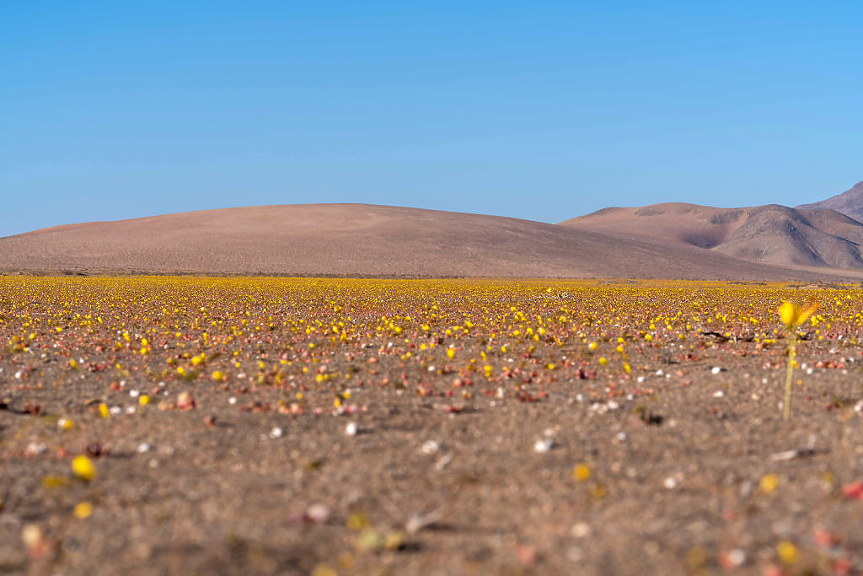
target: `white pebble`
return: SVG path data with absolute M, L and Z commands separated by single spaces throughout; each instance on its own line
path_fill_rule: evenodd
M 591 528 L 590 525 L 584 522 L 579 522 L 574 525 L 571 530 L 571 535 L 576 538 L 583 538 L 589 536 L 591 532 Z
M 719 374 L 722 370 L 722 368 L 717 366 L 716 366 L 711 369 L 711 373 L 715 375 L 715 374 Z
M 234 405 L 238 402 L 237 401 L 236 397 L 231 397 L 227 400 L 230 405 Z
M 283 436 L 283 432 L 282 428 L 278 427 L 275 427 L 270 431 L 269 436 L 274 439 L 279 438 Z
M 109 413 L 112 415 L 118 415 L 122 413 L 122 408 L 118 406 L 114 406 L 110 408 Z
M 358 432 L 358 425 L 354 422 L 352 422 L 346 425 L 345 433 L 349 436 L 356 436 Z
M 549 452 L 554 445 L 554 440 L 550 438 L 543 439 L 537 440 L 534 446 L 534 451 L 537 453 L 545 453 Z
M 663 483 L 664 487 L 668 489 L 672 489 L 676 488 L 678 483 L 676 479 L 672 477 L 669 477 L 665 479 Z
M 326 505 L 320 504 L 313 504 L 308 509 L 306 513 L 307 517 L 314 522 L 319 524 L 324 523 L 330 518 L 330 509 Z
M 138 390 L 134 389 L 132 390 L 130 390 L 129 393 L 130 397 L 135 398 L 139 397 L 140 394 Z
M 436 453 L 439 451 L 440 447 L 439 443 L 433 440 L 427 440 L 423 445 L 421 449 L 423 453 L 431 455 Z
M 737 567 L 741 566 L 746 560 L 746 555 L 744 551 L 738 548 L 733 550 L 729 551 L 726 557 L 732 566 Z
M 39 455 L 45 453 L 47 449 L 46 445 L 41 443 L 35 442 L 30 442 L 25 449 L 25 456 L 34 456 Z
M 713 397 L 718 398 L 724 397 L 725 393 L 721 390 L 714 392 Z
M 152 450 L 152 445 L 148 443 L 144 442 L 140 444 L 139 444 L 137 448 L 137 452 L 140 453 L 144 453 L 148 452 Z
M 626 441 L 628 437 L 626 433 L 621 431 L 616 435 L 616 439 L 621 442 L 622 442 Z
M 441 471 L 447 467 L 453 459 L 452 453 L 447 453 L 438 460 L 435 464 L 435 468 L 437 471 Z

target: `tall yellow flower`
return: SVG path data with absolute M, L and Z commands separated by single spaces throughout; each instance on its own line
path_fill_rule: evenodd
M 805 309 L 801 309 L 790 302 L 784 301 L 778 312 L 781 320 L 788 330 L 789 335 L 785 398 L 783 406 L 783 419 L 787 421 L 790 417 L 790 407 L 793 373 L 796 355 L 797 328 L 813 315 L 817 308 L 817 304 L 809 304 Z
M 784 325 L 790 329 L 801 325 L 814 314 L 817 309 L 817 304 L 810 304 L 805 309 L 801 309 L 786 300 L 779 309 L 780 318 Z

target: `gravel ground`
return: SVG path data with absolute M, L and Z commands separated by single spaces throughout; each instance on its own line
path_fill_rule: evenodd
M 629 355 L 633 371 L 591 371 L 596 362 L 579 353 L 585 367 L 537 371 L 537 364 L 576 358 L 573 349 L 541 340 L 532 353 L 495 355 L 493 366 L 510 365 L 512 377 L 498 380 L 406 362 L 382 335 L 357 343 L 352 353 L 330 353 L 329 372 L 353 374 L 352 384 L 338 392 L 308 386 L 302 412 L 285 401 L 285 390 L 236 373 L 224 382 L 171 380 L 160 385 L 141 372 L 67 370 L 65 358 L 5 352 L 0 361 L 0 572 L 16 574 L 679 574 L 859 574 L 863 566 L 863 426 L 859 348 L 845 340 L 826 338 L 801 343 L 790 422 L 781 419 L 785 372 L 782 341 L 763 351 L 756 343 L 702 334 L 657 350 L 643 345 Z M 478 357 L 487 343 L 467 336 L 459 341 L 458 357 Z M 72 458 L 84 454 L 96 473 L 88 481 L 72 473 Z M 114 356 L 82 348 L 90 363 L 114 362 Z M 170 350 L 154 349 L 148 361 L 162 366 Z M 262 341 L 257 356 L 273 358 L 277 346 Z M 597 354 L 614 349 L 614 341 L 601 343 Z

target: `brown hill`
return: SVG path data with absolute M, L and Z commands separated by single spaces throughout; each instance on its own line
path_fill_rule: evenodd
M 777 205 L 770 205 L 745 208 L 717 208 L 681 203 L 669 203 L 636 208 L 609 208 L 560 223 L 577 230 L 599 232 L 634 239 L 650 238 L 664 241 L 674 245 L 698 247 L 740 259 L 772 264 L 853 269 L 863 269 L 863 224 L 832 210 L 795 209 Z
M 560 226 L 510 218 L 406 208 L 350 204 L 268 206 L 200 211 L 129 220 L 60 226 L 0 239 L 0 271 L 103 273 L 178 273 L 441 277 L 615 277 L 778 280 L 795 278 L 813 280 L 825 277 L 823 272 L 753 263 L 697 246 L 711 245 L 740 225 L 733 215 L 715 217 L 722 234 L 699 236 L 697 228 L 688 229 L 695 241 L 686 242 L 658 234 L 654 237 L 628 237 L 596 227 L 573 225 Z M 584 221 L 598 220 L 595 214 Z
M 863 222 L 863 180 L 848 190 L 840 194 L 819 202 L 798 206 L 798 208 L 805 209 L 831 209 L 850 217 L 858 221 Z

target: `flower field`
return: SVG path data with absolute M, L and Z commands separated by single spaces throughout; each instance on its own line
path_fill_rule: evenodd
M 847 574 L 863 571 L 863 377 L 863 290 L 855 286 L 805 286 L 643 281 L 382 280 L 159 277 L 100 278 L 0 276 L 0 571 L 27 573 L 248 573 L 345 574 L 360 573 Z M 778 312 L 787 301 L 807 310 L 804 322 L 783 321 Z M 784 420 L 786 374 L 793 380 L 789 420 Z

